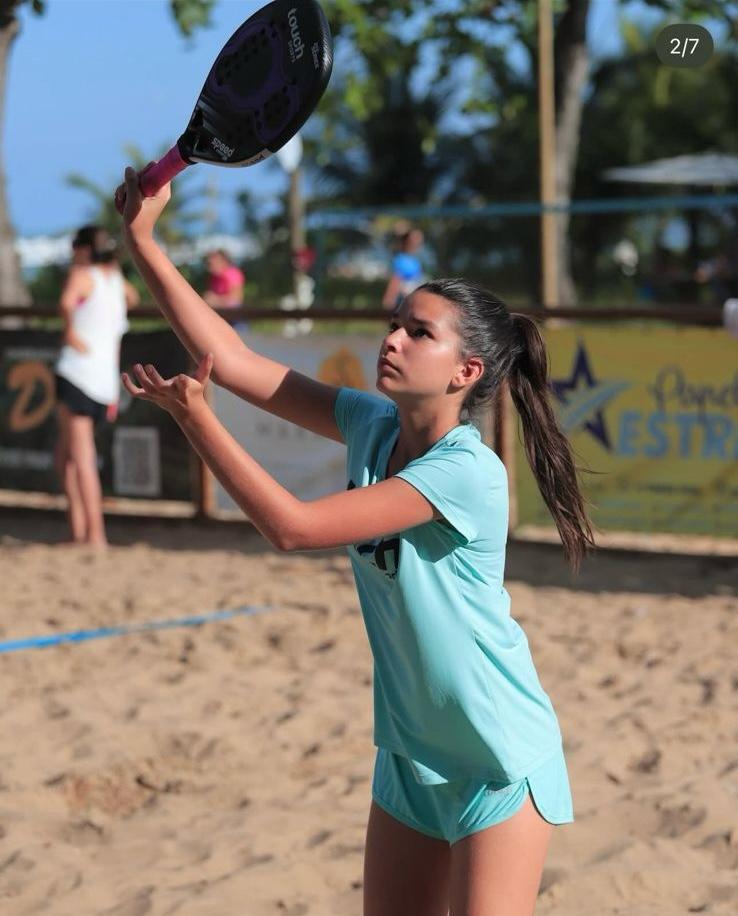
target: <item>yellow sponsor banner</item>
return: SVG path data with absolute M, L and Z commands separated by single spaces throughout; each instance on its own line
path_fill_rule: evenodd
M 548 329 L 544 332 L 550 358 L 552 398 L 559 422 L 572 444 L 595 524 L 601 529 L 661 532 L 738 537 L 738 341 L 721 329 L 652 326 L 629 323 L 625 325 L 569 326 Z M 551 518 L 541 498 L 519 441 L 515 449 L 519 524 L 552 524 Z

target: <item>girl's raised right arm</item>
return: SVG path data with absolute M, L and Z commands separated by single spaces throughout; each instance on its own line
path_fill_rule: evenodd
M 126 241 L 132 257 L 148 288 L 172 328 L 197 365 L 208 352 L 214 356 L 213 377 L 216 382 L 254 405 L 318 434 L 343 442 L 333 414 L 338 388 L 322 383 L 258 354 L 246 346 L 232 327 L 203 300 L 180 273 L 154 239 L 152 229 L 170 197 L 170 188 L 168 184 L 152 198 L 142 198 L 135 169 L 127 168 L 125 175 L 125 206 L 123 212 Z

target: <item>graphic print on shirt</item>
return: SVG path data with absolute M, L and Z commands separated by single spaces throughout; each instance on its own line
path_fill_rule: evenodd
M 399 536 L 394 535 L 386 538 L 378 538 L 370 542 L 353 546 L 358 554 L 377 569 L 390 581 L 395 581 L 399 565 L 400 540 Z M 347 488 L 349 491 L 357 486 L 350 479 Z

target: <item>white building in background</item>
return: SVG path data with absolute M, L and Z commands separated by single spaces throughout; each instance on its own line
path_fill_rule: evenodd
M 220 233 L 203 236 L 172 248 L 168 253 L 176 264 L 199 262 L 210 250 L 223 249 L 235 260 L 257 256 L 260 252 L 259 244 L 253 238 L 241 235 L 232 235 Z M 24 272 L 33 271 L 51 264 L 66 264 L 70 261 L 72 232 L 57 236 L 39 236 L 17 239 L 15 245 L 21 261 L 21 267 Z
M 173 261 L 178 264 L 183 263 L 192 263 L 202 260 L 208 252 L 217 249 L 222 249 L 233 259 L 237 261 L 245 258 L 256 257 L 261 253 L 261 248 L 254 238 L 241 235 L 232 235 L 222 233 L 202 236 L 172 248 L 168 252 Z
M 68 263 L 70 259 L 72 233 L 59 236 L 38 236 L 27 238 L 16 238 L 15 247 L 19 255 L 23 272 L 32 271 L 50 264 L 61 264 Z

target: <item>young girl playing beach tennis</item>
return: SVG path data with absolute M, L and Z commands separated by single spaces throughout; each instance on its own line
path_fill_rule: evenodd
M 428 282 L 406 298 L 394 312 L 379 352 L 376 386 L 390 399 L 320 383 L 253 352 L 192 289 L 153 240 L 153 228 L 169 197 L 169 187 L 142 201 L 135 172 L 126 170 L 124 224 L 132 256 L 170 324 L 199 365 L 193 378 L 182 374 L 166 381 L 152 365 L 134 367 L 135 381 L 124 375 L 127 391 L 169 410 L 205 462 L 263 535 L 281 551 L 347 546 L 373 655 L 376 756 L 364 864 L 364 916 L 501 916 L 528 916 L 533 913 L 552 825 L 573 822 L 572 801 L 557 716 L 537 676 L 525 634 L 512 616 L 503 580 L 508 508 L 505 467 L 465 417 L 487 401 L 505 379 L 522 418 L 527 454 L 574 566 L 593 542 L 568 443 L 558 429 L 547 396 L 546 351 L 533 321 L 510 313 L 498 299 L 460 279 Z M 301 502 L 275 481 L 223 428 L 202 395 L 210 377 L 254 405 L 347 446 L 348 491 Z

